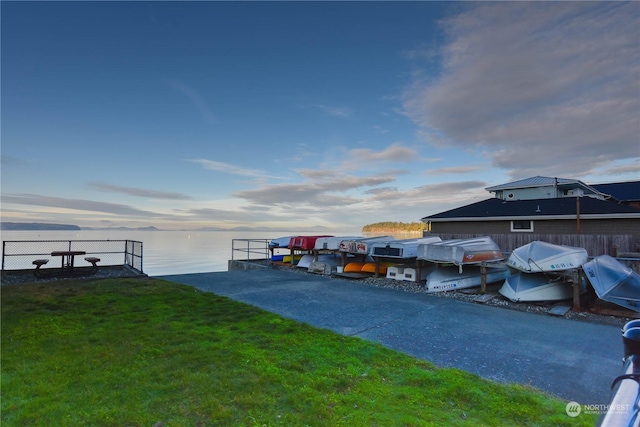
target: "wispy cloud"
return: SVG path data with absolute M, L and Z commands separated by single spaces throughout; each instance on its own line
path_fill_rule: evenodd
M 214 124 L 218 122 L 217 118 L 213 113 L 204 99 L 198 92 L 188 85 L 178 80 L 167 80 L 168 84 L 179 91 L 188 98 L 206 122 L 210 124 Z
M 382 150 L 377 151 L 367 148 L 357 148 L 349 151 L 349 157 L 353 160 L 360 162 L 383 162 L 387 163 L 398 162 L 405 162 L 415 160 L 417 155 L 417 150 L 409 147 L 404 146 L 398 143 L 395 143 Z
M 116 215 L 139 217 L 158 217 L 159 215 L 153 212 L 145 210 L 141 210 L 127 205 L 121 204 L 95 201 L 83 199 L 73 199 L 54 197 L 32 194 L 3 194 L 1 198 L 3 204 L 12 204 L 29 205 L 58 208 L 83 211 L 106 213 Z
M 191 197 L 181 193 L 168 192 L 132 187 L 119 186 L 101 182 L 93 182 L 88 184 L 89 187 L 103 191 L 112 192 L 130 195 L 138 197 L 157 199 L 178 200 L 190 200 Z
M 639 158 L 638 131 L 640 124 L 640 64 L 638 4 L 630 2 L 469 2 L 460 13 L 451 16 L 441 22 L 446 42 L 441 50 L 442 70 L 436 77 L 418 72 L 404 94 L 403 104 L 406 113 L 420 128 L 420 132 L 431 144 L 486 149 L 495 166 L 509 170 L 514 177 L 562 173 L 579 178 L 617 159 Z
M 269 174 L 262 170 L 246 168 L 222 162 L 205 159 L 189 159 L 188 161 L 202 165 L 205 169 L 245 177 L 261 179 L 286 179 L 283 177 Z
M 484 168 L 480 166 L 474 166 L 470 165 L 468 166 L 458 166 L 429 169 L 424 172 L 427 175 L 434 175 L 453 174 L 457 175 L 460 174 L 464 174 L 476 172 Z
M 322 104 L 314 104 L 313 107 L 317 108 L 329 115 L 334 117 L 345 118 L 351 118 L 353 114 L 352 109 L 347 107 L 333 106 L 326 105 Z

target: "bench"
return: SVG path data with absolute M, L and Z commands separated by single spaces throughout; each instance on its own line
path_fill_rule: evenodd
M 92 266 L 90 272 L 92 274 L 96 272 L 98 268 L 97 263 L 101 261 L 100 258 L 94 257 L 85 257 L 84 259 L 92 264 Z
M 37 259 L 32 262 L 33 265 L 36 265 L 36 270 L 35 268 L 34 274 L 36 277 L 40 277 L 42 276 L 42 272 L 40 270 L 41 266 L 46 264 L 50 261 L 47 259 Z

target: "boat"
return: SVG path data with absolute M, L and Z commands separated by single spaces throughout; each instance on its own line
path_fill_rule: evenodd
M 349 263 L 348 263 L 344 266 L 343 271 L 345 273 L 360 273 L 363 267 L 366 263 L 362 262 L 351 262 Z
M 458 266 L 441 266 L 427 275 L 426 279 L 425 288 L 425 293 L 431 293 L 471 288 L 480 286 L 482 282 L 482 267 L 475 265 L 468 265 L 461 271 Z M 486 268 L 486 284 L 503 281 L 510 275 L 510 271 L 505 265 L 497 267 Z
M 336 251 L 340 249 L 340 245 L 343 240 L 349 240 L 360 239 L 365 238 L 362 236 L 335 236 L 331 237 L 321 237 L 316 240 L 314 250 L 334 250 Z
M 418 251 L 417 258 L 423 260 L 439 263 L 452 263 L 458 266 L 472 264 L 477 264 L 485 262 L 496 262 L 504 260 L 505 256 L 497 244 L 488 236 L 465 239 L 455 239 L 432 243 L 422 244 L 418 246 Z
M 544 241 L 535 241 L 515 249 L 506 261 L 507 265 L 513 268 L 527 273 L 536 272 L 547 272 L 562 271 L 579 268 L 587 261 L 587 251 L 583 248 L 552 244 Z
M 416 258 L 419 244 L 424 244 L 441 242 L 441 237 L 432 237 L 405 239 L 371 243 L 370 255 L 376 257 L 407 259 Z
M 375 274 L 376 270 L 376 263 L 374 262 L 368 262 L 363 265 L 360 271 L 364 273 L 370 273 Z M 394 266 L 394 264 L 390 263 L 380 263 L 379 261 L 378 266 L 378 272 L 380 275 L 384 275 L 386 278 L 387 271 L 389 267 Z
M 341 257 L 337 256 L 333 254 L 316 254 L 318 255 L 310 254 L 306 254 L 301 257 L 300 261 L 296 265 L 297 267 L 304 268 L 309 268 L 313 262 L 318 262 L 326 264 L 334 267 L 341 265 Z
M 290 241 L 293 236 L 285 236 L 280 238 L 272 239 L 269 243 L 269 248 L 288 248 Z
M 558 301 L 573 298 L 573 285 L 565 280 L 565 275 L 561 274 L 537 273 L 529 273 L 519 272 L 506 278 L 504 283 L 498 292 L 505 297 L 514 302 Z M 586 284 L 582 282 L 581 293 L 586 291 Z
M 315 243 L 317 239 L 327 237 L 332 237 L 334 236 L 322 235 L 317 236 L 295 236 L 291 237 L 288 247 L 291 249 L 306 250 L 313 250 L 315 247 Z
M 379 236 L 375 237 L 354 239 L 346 239 L 341 241 L 339 251 L 357 254 L 369 254 L 370 247 L 373 243 L 382 242 L 387 242 L 393 240 L 397 240 L 391 236 Z
M 640 312 L 640 275 L 611 256 L 605 255 L 596 257 L 582 265 L 585 275 L 591 284 L 599 298 L 637 312 Z

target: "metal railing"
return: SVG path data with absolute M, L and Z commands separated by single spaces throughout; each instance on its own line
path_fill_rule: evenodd
M 27 240 L 25 241 L 3 241 L 2 250 L 2 271 L 15 270 L 25 270 L 34 268 L 33 263 L 35 259 L 50 258 L 53 251 L 84 251 L 86 255 L 100 258 L 99 266 L 111 266 L 126 265 L 143 273 L 143 245 L 141 241 L 125 240 Z M 51 262 L 42 267 L 42 271 L 48 268 L 60 268 L 59 263 Z M 78 264 L 89 263 L 80 258 Z
M 266 264 L 268 265 L 270 260 L 270 252 L 269 245 L 270 239 L 232 239 L 232 261 L 239 261 Z

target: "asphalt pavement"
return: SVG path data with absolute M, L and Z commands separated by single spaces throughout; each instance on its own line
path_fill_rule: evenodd
M 623 348 L 620 328 L 489 306 L 430 295 L 411 293 L 368 285 L 361 282 L 309 274 L 298 274 L 278 269 L 264 269 L 158 276 L 160 278 L 231 298 L 295 320 L 342 334 L 367 339 L 442 367 L 455 367 L 498 382 L 528 384 L 568 401 L 574 401 L 584 405 L 607 404 L 611 396 L 610 382 L 621 373 Z

